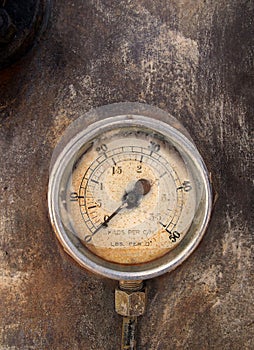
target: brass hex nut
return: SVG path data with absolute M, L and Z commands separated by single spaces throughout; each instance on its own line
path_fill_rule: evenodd
M 116 288 L 115 293 L 115 309 L 117 313 L 123 316 L 139 316 L 143 314 L 145 310 L 146 300 L 146 295 L 145 290 L 139 291 L 124 291 Z

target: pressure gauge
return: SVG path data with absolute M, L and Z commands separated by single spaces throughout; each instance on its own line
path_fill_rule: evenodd
M 48 202 L 51 221 L 57 236 L 65 251 L 83 267 L 91 271 L 107 277 L 119 280 L 142 280 L 154 277 L 173 269 L 185 260 L 198 245 L 205 231 L 210 217 L 212 198 L 208 172 L 198 151 L 186 130 L 175 118 L 157 108 L 137 103 L 122 103 L 102 107 L 94 110 L 81 117 L 69 127 L 54 152 L 50 172 Z

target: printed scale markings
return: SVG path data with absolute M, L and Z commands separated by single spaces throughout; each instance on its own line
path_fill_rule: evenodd
M 79 193 L 79 198 L 84 198 L 84 200 L 88 199 L 91 196 L 80 196 L 83 188 L 84 193 L 93 192 L 94 187 L 88 182 L 93 182 L 98 187 L 100 177 L 108 167 L 106 169 L 100 164 L 105 163 L 111 166 L 124 161 L 137 161 L 150 165 L 153 169 L 157 169 L 157 165 L 165 168 L 165 171 L 158 177 L 161 178 L 167 174 L 173 178 L 176 188 L 180 187 L 181 183 L 179 178 L 175 171 L 171 168 L 171 172 L 166 166 L 168 163 L 163 157 L 142 147 L 132 146 L 125 146 L 104 153 L 93 161 L 92 165 L 87 170 L 81 182 Z M 88 210 L 98 207 L 94 204 L 90 206 L 88 202 L 87 205 L 81 205 L 80 206 L 81 213 L 88 228 L 92 233 L 102 224 L 100 220 L 93 221 L 97 216 L 92 217 L 93 212 L 87 213 L 86 206 Z M 169 232 L 169 226 L 172 225 L 172 230 L 176 225 L 178 221 L 181 211 L 176 210 L 169 223 L 165 225 L 161 221 L 160 223 L 165 230 L 165 231 Z M 182 191 L 177 193 L 177 204 L 182 199 L 180 194 Z M 85 206 L 85 212 L 82 210 L 81 206 Z M 177 215 L 177 219 L 175 223 L 173 221 Z M 98 173 L 98 168 L 102 170 Z M 97 166 L 93 167 L 97 162 Z M 182 202 L 180 207 L 182 210 Z M 98 174 L 95 176 L 94 172 Z

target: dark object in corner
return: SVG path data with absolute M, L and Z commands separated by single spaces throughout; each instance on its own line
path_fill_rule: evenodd
M 4 68 L 18 60 L 21 57 L 32 47 L 38 37 L 45 29 L 48 21 L 50 6 L 50 0 L 0 0 L 0 69 Z

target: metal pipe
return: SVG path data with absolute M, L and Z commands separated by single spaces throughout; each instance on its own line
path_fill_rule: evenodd
M 125 316 L 124 318 L 123 316 L 122 331 L 122 339 L 121 350 L 136 350 L 136 339 L 137 321 L 137 317 L 131 317 Z

